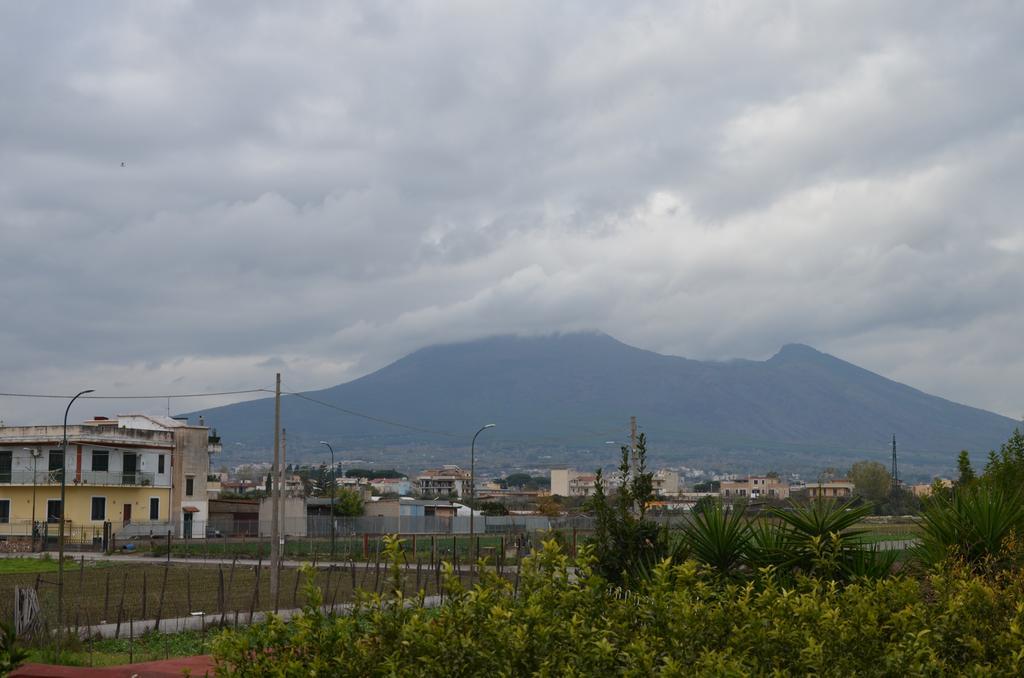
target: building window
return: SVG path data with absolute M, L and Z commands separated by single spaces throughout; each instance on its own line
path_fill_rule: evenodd
M 12 480 L 12 451 L 0 451 L 0 482 L 5 483 L 10 483 Z
M 106 497 L 92 497 L 91 502 L 91 520 L 96 521 L 102 521 L 106 519 Z
M 149 518 L 151 521 L 155 521 L 159 520 L 159 497 L 151 497 L 149 505 Z
M 50 450 L 48 460 L 48 469 L 55 478 L 59 479 L 64 466 L 64 455 L 63 450 Z
M 109 451 L 105 450 L 93 450 L 92 455 L 91 470 L 95 472 L 107 472 L 109 469 Z
M 165 455 L 161 453 L 158 457 L 158 473 L 161 474 L 165 473 Z
M 0 501 L 0 523 L 5 524 L 10 522 L 10 500 L 6 499 Z
M 187 476 L 186 479 L 185 492 L 185 496 L 190 497 L 194 495 L 194 476 Z
M 61 518 L 61 501 L 58 499 L 49 499 L 47 502 L 47 522 L 52 523 L 59 523 Z

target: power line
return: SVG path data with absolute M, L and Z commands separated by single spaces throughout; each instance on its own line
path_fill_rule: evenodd
M 461 437 L 457 434 L 446 431 L 439 431 L 415 426 L 366 414 L 345 408 L 310 397 L 298 392 L 294 392 L 282 391 L 283 394 L 294 396 L 349 415 L 359 417 L 379 423 L 427 434 L 438 435 L 449 437 Z
M 179 394 L 143 395 L 92 395 L 82 396 L 81 399 L 113 400 L 160 399 L 175 399 L 247 394 L 260 393 L 273 393 L 272 389 L 259 388 L 243 390 L 200 393 Z M 33 394 L 17 393 L 0 393 L 0 397 L 34 398 L 43 399 L 66 399 L 73 396 L 70 395 Z

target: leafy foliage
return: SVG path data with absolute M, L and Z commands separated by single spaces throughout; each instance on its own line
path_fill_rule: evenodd
M 597 558 L 595 569 L 608 581 L 620 584 L 643 577 L 667 552 L 667 538 L 657 525 L 645 519 L 646 507 L 653 498 L 653 474 L 646 471 L 646 435 L 640 434 L 637 445 L 637 468 L 631 468 L 630 449 L 622 445 L 619 473 L 622 484 L 612 502 L 606 495 L 603 474 L 598 469 L 594 495 L 589 504 L 595 515 L 595 532 L 589 541 L 594 547 Z
M 731 576 L 744 563 L 748 545 L 752 537 L 752 532 L 742 509 L 729 509 L 716 505 L 693 514 L 691 522 L 684 531 L 684 537 L 689 553 L 696 561 L 705 565 L 721 576 Z
M 340 488 L 336 490 L 334 497 L 333 511 L 336 516 L 361 516 L 364 512 L 364 504 L 362 499 L 358 492 L 345 488 Z
M 999 452 L 990 452 L 988 462 L 985 467 L 984 481 L 1001 489 L 1005 492 L 1016 492 L 1024 487 L 1024 436 L 1019 429 L 1015 429 L 1008 441 L 1001 446 Z
M 27 659 L 28 653 L 17 642 L 13 627 L 4 622 L 0 622 L 0 675 L 6 675 Z
M 874 502 L 882 502 L 890 492 L 892 487 L 892 478 L 888 469 L 882 464 L 876 461 L 869 461 L 865 460 L 854 463 L 848 473 L 848 477 L 854 484 L 856 493 L 868 500 Z
M 225 631 L 213 642 L 218 675 L 263 676 L 407 676 L 756 675 L 887 676 L 896 675 L 1021 675 L 1024 668 L 1024 577 L 1019 571 L 996 579 L 981 579 L 957 568 L 920 579 L 903 576 L 858 580 L 840 588 L 827 578 L 803 577 L 783 585 L 769 567 L 744 584 L 706 574 L 695 562 L 659 562 L 639 589 L 626 595 L 596 572 L 593 548 L 583 548 L 574 573 L 563 551 L 552 540 L 523 562 L 518 588 L 489 569 L 482 570 L 478 585 L 465 589 L 448 567 L 445 603 L 432 609 L 422 595 L 406 599 L 397 585 L 384 595 L 364 594 L 350 615 L 333 617 L 321 610 L 315 588 L 309 591 L 311 606 L 288 624 L 275 617 L 247 629 Z M 387 550 L 392 563 L 389 578 L 401 580 L 400 555 L 392 543 Z
M 957 486 L 963 487 L 969 485 L 975 481 L 977 477 L 970 460 L 969 452 L 962 449 L 958 456 L 957 467 L 958 465 L 958 475 Z
M 1022 562 L 1018 540 L 1024 533 L 1024 502 L 1018 492 L 1008 492 L 997 486 L 975 484 L 959 488 L 950 499 L 939 495 L 931 498 L 922 514 L 922 536 L 914 555 L 925 565 L 934 567 L 950 559 L 961 561 L 973 569 L 997 570 L 1018 565 Z

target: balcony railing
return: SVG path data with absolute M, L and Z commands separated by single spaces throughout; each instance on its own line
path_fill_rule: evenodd
M 97 471 L 82 471 L 78 480 L 74 473 L 67 473 L 67 485 L 126 486 L 153 486 L 156 482 L 156 474 L 140 472 L 129 473 Z M 61 481 L 61 470 L 53 471 L 23 471 L 0 472 L 0 484 L 21 485 L 59 485 Z

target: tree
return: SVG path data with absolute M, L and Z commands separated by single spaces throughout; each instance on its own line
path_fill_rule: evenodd
M 884 465 L 876 461 L 869 461 L 865 460 L 854 463 L 848 474 L 849 479 L 854 483 L 856 493 L 870 501 L 879 503 L 885 500 L 891 491 L 892 483 L 891 475 Z
M 666 554 L 668 547 L 665 535 L 656 524 L 645 519 L 647 505 L 653 498 L 653 474 L 646 471 L 646 435 L 640 434 L 636 448 L 637 464 L 635 468 L 631 467 L 629 447 L 622 446 L 619 473 L 622 484 L 613 503 L 606 495 L 602 471 L 598 468 L 594 494 L 589 503 L 595 514 L 595 532 L 588 542 L 594 545 L 595 571 L 607 580 L 617 584 L 644 577 Z
M 985 468 L 984 478 L 986 482 L 1009 493 L 1017 493 L 1024 484 L 1024 437 L 1018 427 L 1010 437 L 1007 442 L 1002 445 L 999 452 L 990 452 L 989 460 Z
M 509 510 L 503 503 L 495 501 L 485 501 L 480 504 L 479 508 L 485 516 L 504 516 L 509 514 Z
M 957 481 L 957 485 L 961 487 L 969 484 L 976 480 L 976 474 L 972 467 L 968 450 L 962 450 L 959 454 L 957 463 L 959 475 Z
M 334 515 L 352 517 L 363 515 L 364 509 L 363 501 L 358 492 L 345 488 L 339 488 L 335 494 L 333 505 L 333 509 Z

